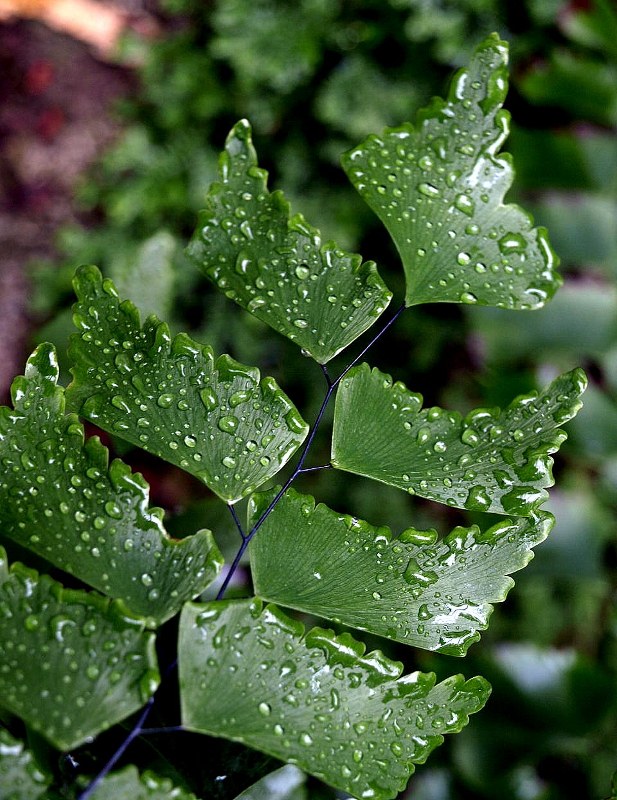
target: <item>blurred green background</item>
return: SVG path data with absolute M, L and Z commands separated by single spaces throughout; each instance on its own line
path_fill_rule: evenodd
M 617 8 L 611 0 L 522 0 L 518 3 L 495 0 L 164 0 L 155 10 L 166 34 L 149 44 L 127 36 L 121 57 L 139 57 L 139 91 L 119 108 L 124 133 L 83 182 L 76 199 L 84 225 L 60 230 L 57 245 L 60 258 L 32 265 L 36 341 L 51 340 L 63 351 L 70 331 L 71 276 L 78 263 L 95 262 L 144 313 L 155 312 L 178 329 L 274 376 L 311 420 L 323 395 L 321 371 L 299 356 L 296 348 L 215 292 L 182 255 L 228 130 L 242 116 L 251 120 L 260 163 L 270 171 L 270 182 L 328 238 L 377 262 L 399 305 L 403 295 L 403 274 L 389 237 L 348 183 L 339 165 L 340 155 L 370 133 L 407 121 L 435 94 L 442 94 L 454 69 L 465 64 L 475 44 L 493 30 L 510 42 L 512 134 L 505 149 L 513 154 L 517 178 L 508 198 L 533 212 L 537 224 L 545 225 L 561 259 L 565 285 L 545 310 L 530 313 L 431 305 L 409 310 L 369 360 L 426 397 L 426 401 L 465 411 L 477 405 L 500 405 L 581 364 L 591 377 L 583 411 L 568 428 L 570 438 L 554 468 L 558 486 L 548 504 L 558 523 L 503 605 L 496 608 L 490 628 L 464 661 L 406 649 L 376 640 L 368 642 L 415 669 L 485 675 L 495 687 L 487 708 L 420 767 L 402 797 L 417 800 L 577 800 L 608 798 L 617 760 L 617 240 Z M 443 533 L 471 517 L 357 478 L 326 473 L 303 477 L 297 487 L 336 508 L 394 528 L 434 526 Z M 227 554 L 236 546 L 223 507 L 190 479 L 116 443 L 116 450 L 151 481 L 154 502 L 167 507 L 169 530 L 178 536 L 211 526 Z M 262 757 L 221 742 L 207 758 L 167 753 L 161 738 L 154 765 L 150 748 L 133 756 L 181 780 L 202 798 L 230 798 L 273 766 Z M 333 798 L 330 791 L 309 781 L 306 797 Z M 317 443 L 314 464 L 328 461 L 327 437 Z

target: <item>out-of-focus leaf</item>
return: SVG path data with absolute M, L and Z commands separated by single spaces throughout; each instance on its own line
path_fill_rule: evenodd
M 74 319 L 80 333 L 74 336 L 70 348 L 74 379 L 67 391 L 67 402 L 76 411 L 99 426 L 172 463 L 201 479 L 222 499 L 232 504 L 278 472 L 307 436 L 308 427 L 294 406 L 272 378 L 260 379 L 259 369 L 243 365 L 226 355 L 215 359 L 211 348 L 196 343 L 185 334 L 180 334 L 172 340 L 167 326 L 151 315 L 141 327 L 137 309 L 129 300 L 121 303 L 111 281 L 103 280 L 97 267 L 81 267 L 74 280 L 79 300 L 75 307 Z
M 307 793 L 305 785 L 306 775 L 299 769 L 292 764 L 288 764 L 262 778 L 239 795 L 235 800 L 307 800 Z
M 316 101 L 316 113 L 322 121 L 346 134 L 351 141 L 357 141 L 374 131 L 406 118 L 417 108 L 417 89 L 412 85 L 388 79 L 379 67 L 357 53 L 352 53 L 344 59 L 319 90 Z
M 617 290 L 615 286 L 568 281 L 550 304 L 536 314 L 529 315 L 524 326 L 520 326 L 520 318 L 515 312 L 481 308 L 470 308 L 465 310 L 474 330 L 481 336 L 482 350 L 490 364 L 507 364 L 523 358 L 537 359 L 541 352 L 544 357 L 566 359 L 570 363 L 578 361 L 582 357 L 599 357 L 617 345 Z
M 435 407 L 422 410 L 422 397 L 378 370 L 363 364 L 353 368 L 341 382 L 337 392 L 332 443 L 332 464 L 337 468 L 368 477 L 435 501 L 470 510 L 522 515 L 532 514 L 548 497 L 546 487 L 553 486 L 551 453 L 556 452 L 567 436 L 559 427 L 573 417 L 581 407 L 580 396 L 588 383 L 581 369 L 562 375 L 541 393 L 518 397 L 505 409 L 476 409 L 463 418 L 461 414 Z
M 617 216 L 617 199 L 591 193 L 566 194 L 562 193 L 547 194 L 534 204 L 534 213 L 551 232 L 551 239 L 564 264 L 581 266 L 587 269 L 594 266 L 602 267 L 606 275 L 610 277 L 617 276 L 617 233 L 615 223 Z
M 196 800 L 195 795 L 180 788 L 174 786 L 171 780 L 157 776 L 152 771 L 146 771 L 141 776 L 135 766 L 128 766 L 119 771 L 108 775 L 99 783 L 94 791 L 90 796 L 91 800 Z
M 251 544 L 251 561 L 255 592 L 262 598 L 417 647 L 462 656 L 486 627 L 494 602 L 502 602 L 514 582 L 507 575 L 524 567 L 532 557 L 531 548 L 545 539 L 553 522 L 550 514 L 501 522 L 482 533 L 477 526 L 456 528 L 442 541 L 437 541 L 437 531 L 420 531 L 410 528 L 393 540 L 389 527 L 378 528 L 356 518 L 334 512 L 311 497 L 289 490 L 266 520 Z M 249 526 L 258 519 L 273 498 L 272 492 L 252 496 L 249 508 Z
M 576 119 L 588 120 L 612 127 L 617 124 L 617 65 L 610 65 L 574 54 L 566 49 L 553 51 L 548 61 L 537 66 L 522 77 L 518 84 L 519 89 L 529 101 L 535 104 L 556 107 L 567 110 Z
M 584 454 L 595 460 L 617 455 L 617 403 L 606 393 L 597 387 L 592 385 L 587 392 L 580 419 L 574 422 L 571 428 L 571 434 L 580 455 Z
M 145 620 L 130 615 L 115 601 L 111 603 L 99 595 L 64 588 L 48 576 L 40 576 L 18 563 L 12 565 L 10 574 L 0 587 L 0 705 L 23 720 L 60 750 L 73 748 L 128 716 L 140 707 L 156 689 L 159 679 L 154 650 L 154 635 L 144 630 Z
M 213 184 L 198 219 L 198 225 L 187 251 L 198 267 L 229 297 L 267 324 L 296 343 L 320 363 L 325 363 L 357 338 L 374 323 L 387 306 L 392 296 L 377 272 L 374 262 L 362 262 L 361 256 L 344 252 L 332 242 L 322 243 L 319 232 L 307 223 L 300 214 L 290 217 L 290 207 L 281 192 L 268 193 L 266 184 L 267 173 L 258 167 L 248 122 L 242 120 L 232 129 L 220 160 L 221 182 Z
M 497 154 L 509 131 L 509 116 L 501 108 L 507 92 L 507 45 L 492 35 L 479 46 L 469 67 L 455 77 L 447 102 L 437 98 L 419 114 L 415 128 L 411 123 L 370 137 L 343 157 L 343 166 L 353 184 L 388 229 L 402 258 L 407 284 L 406 305 L 430 302 L 456 302 L 519 309 L 540 307 L 553 295 L 561 281 L 554 271 L 555 259 L 544 230 L 533 228 L 530 216 L 514 205 L 504 205 L 503 198 L 513 179 L 510 156 Z
M 0 797 L 4 800 L 37 800 L 45 791 L 46 787 L 50 782 L 50 778 L 41 771 L 36 764 L 30 751 L 25 748 L 22 742 L 14 738 L 5 730 L 0 730 Z
M 204 530 L 181 540 L 170 540 L 162 524 L 162 510 L 147 507 L 149 489 L 141 475 L 133 473 L 119 458 L 108 464 L 108 452 L 94 436 L 84 443 L 84 429 L 74 414 L 64 415 L 64 390 L 57 385 L 58 368 L 53 347 L 43 343 L 30 358 L 24 375 L 15 379 L 12 388 L 14 408 L 0 407 L 0 456 L 3 466 L 0 482 L 0 532 L 111 597 L 122 599 L 133 612 L 160 623 L 175 614 L 186 600 L 196 597 L 215 579 L 223 563 L 210 531 Z
M 141 244 L 136 254 L 130 253 L 130 261 L 121 262 L 117 257 L 112 263 L 110 274 L 120 294 L 126 297 L 135 298 L 136 305 L 144 315 L 153 313 L 162 318 L 166 318 L 171 314 L 174 297 L 174 286 L 175 280 L 173 259 L 178 246 L 176 239 L 167 231 L 159 231 Z
M 182 615 L 179 648 L 183 724 L 189 729 L 240 741 L 282 759 L 290 761 L 333 786 L 356 796 L 387 800 L 395 797 L 404 787 L 416 763 L 421 763 L 443 739 L 442 734 L 461 731 L 471 715 L 485 704 L 490 689 L 481 677 L 465 681 L 458 675 L 436 685 L 434 674 L 413 673 L 401 678 L 402 664 L 388 659 L 377 650 L 364 656 L 364 646 L 345 634 L 337 638 L 333 632 L 316 628 L 306 633 L 302 624 L 285 616 L 280 610 L 256 600 L 185 605 Z

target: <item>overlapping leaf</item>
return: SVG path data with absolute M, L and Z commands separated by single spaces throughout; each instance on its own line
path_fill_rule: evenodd
M 553 485 L 551 453 L 556 452 L 567 435 L 558 427 L 574 416 L 581 406 L 580 397 L 587 384 L 583 370 L 576 369 L 559 377 L 542 392 L 516 398 L 506 409 L 477 409 L 465 416 L 436 407 L 421 410 L 422 397 L 378 370 L 363 364 L 351 370 L 341 383 L 337 392 L 332 443 L 332 464 L 340 469 L 366 476 L 421 496 L 459 508 L 527 516 L 547 499 L 546 487 Z
M 334 512 L 311 497 L 288 490 L 251 543 L 251 564 L 255 592 L 262 598 L 418 647 L 462 656 L 486 627 L 494 602 L 503 601 L 513 582 L 507 575 L 524 567 L 532 557 L 531 548 L 546 538 L 553 520 L 548 514 L 502 522 L 481 533 L 477 526 L 456 528 L 442 541 L 437 541 L 437 532 L 409 529 L 393 540 L 389 527 L 376 527 L 356 518 Z M 272 500 L 271 492 L 252 496 L 249 511 L 249 523 L 256 521 Z
M 435 675 L 415 673 L 401 677 L 402 666 L 377 651 L 364 655 L 364 646 L 345 634 L 337 638 L 333 632 L 317 628 L 305 633 L 303 625 L 285 616 L 279 609 L 256 600 L 186 605 L 182 613 L 179 649 L 183 724 L 190 729 L 243 742 L 276 757 L 295 763 L 307 772 L 356 797 L 393 798 L 404 788 L 412 771 L 443 739 L 442 734 L 461 731 L 469 716 L 485 704 L 489 691 L 485 680 L 476 677 L 466 682 L 458 675 L 435 686 Z
M 208 194 L 206 208 L 200 213 L 196 230 L 188 249 L 189 254 L 198 266 L 229 297 L 260 319 L 295 342 L 320 363 L 325 363 L 357 338 L 372 325 L 387 306 L 392 296 L 378 274 L 374 262 L 363 263 L 360 256 L 342 251 L 332 242 L 322 243 L 319 231 L 308 224 L 300 214 L 290 217 L 289 205 L 280 191 L 270 194 L 267 189 L 267 173 L 258 167 L 248 122 L 242 120 L 232 129 L 221 157 L 221 182 L 213 184 Z
M 128 766 L 119 771 L 108 775 L 99 783 L 94 791 L 90 796 L 91 800 L 152 800 L 196 800 L 195 795 L 176 786 L 169 779 L 160 777 L 149 770 L 140 775 L 136 767 Z
M 0 797 L 4 800 L 36 800 L 42 796 L 51 780 L 37 766 L 30 751 L 25 748 L 22 742 L 14 738 L 5 730 L 0 730 Z
M 75 414 L 64 415 L 64 390 L 57 385 L 58 367 L 53 346 L 43 343 L 29 359 L 24 375 L 15 379 L 12 389 L 14 408 L 0 407 L 0 458 L 4 467 L 0 478 L 0 533 L 37 553 L 52 563 L 113 598 L 122 599 L 133 612 L 160 622 L 175 614 L 184 602 L 197 596 L 214 580 L 222 565 L 222 558 L 209 531 L 204 530 L 182 540 L 171 540 L 162 526 L 162 510 L 148 507 L 148 487 L 141 475 L 132 473 L 127 465 L 117 459 L 108 465 L 108 452 L 95 436 L 84 442 L 84 431 Z
M 531 218 L 516 205 L 504 205 L 503 199 L 514 178 L 510 156 L 497 154 L 509 131 L 509 116 L 501 108 L 507 92 L 507 44 L 493 35 L 479 45 L 468 69 L 458 72 L 446 101 L 437 98 L 419 114 L 416 126 L 407 124 L 370 137 L 343 157 L 343 166 L 355 187 L 388 229 L 401 255 L 406 275 L 406 305 L 430 302 L 462 302 L 516 309 L 537 308 L 553 295 L 561 280 L 555 273 L 556 261 L 543 228 L 534 228 Z
M 0 587 L 0 706 L 23 719 L 57 748 L 65 750 L 75 747 L 128 716 L 142 705 L 156 688 L 158 681 L 153 634 L 144 630 L 145 620 L 127 614 L 118 604 L 93 593 L 66 589 L 48 576 L 42 576 L 18 563 L 12 565 L 9 576 Z
M 183 333 L 171 340 L 167 326 L 151 315 L 141 327 L 137 309 L 128 301 L 121 303 L 111 282 L 103 279 L 96 267 L 83 267 L 76 273 L 75 286 L 79 301 L 75 307 L 74 320 L 80 331 L 72 340 L 70 354 L 74 363 L 74 380 L 67 390 L 67 402 L 82 415 L 99 426 L 176 465 L 200 478 L 221 498 L 233 504 L 280 470 L 305 438 L 308 428 L 291 402 L 270 377 L 260 380 L 259 369 L 242 365 L 225 354 L 215 360 L 211 348 L 200 345 Z
M 288 764 L 266 775 L 241 793 L 235 800 L 309 800 L 305 785 L 307 776 L 299 769 L 292 764 Z

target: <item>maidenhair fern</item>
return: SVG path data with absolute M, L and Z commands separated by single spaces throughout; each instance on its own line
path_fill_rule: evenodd
M 0 531 L 8 552 L 32 560 L 37 571 L 0 555 L 0 702 L 0 796 L 9 798 L 63 797 L 70 798 L 193 798 L 188 781 L 115 765 L 137 738 L 147 735 L 151 710 L 179 684 L 180 726 L 169 724 L 169 737 L 188 731 L 236 741 L 293 765 L 272 773 L 271 786 L 286 779 L 290 794 L 260 787 L 278 798 L 301 797 L 303 771 L 357 798 L 393 799 L 446 733 L 458 733 L 487 701 L 490 689 L 484 678 L 451 677 L 438 683 L 433 673 L 403 673 L 402 666 L 377 650 L 367 653 L 357 630 L 419 648 L 462 656 L 487 626 L 493 603 L 503 601 L 513 582 L 509 575 L 525 566 L 552 526 L 552 517 L 539 509 L 552 483 L 551 457 L 566 437 L 559 427 L 577 412 L 586 380 L 580 369 L 563 375 L 538 394 L 517 397 L 507 408 L 457 412 L 423 405 L 423 397 L 361 360 L 410 306 L 430 302 L 472 303 L 515 309 L 539 308 L 560 285 L 547 237 L 520 208 L 502 202 L 513 178 L 510 159 L 498 151 L 507 135 L 507 46 L 492 35 L 478 47 L 469 67 L 457 74 L 447 101 L 436 100 L 410 124 L 371 137 L 343 157 L 343 166 L 358 191 L 386 225 L 402 258 L 406 283 L 405 304 L 382 321 L 392 296 L 374 264 L 321 239 L 319 232 L 291 209 L 281 192 L 269 192 L 244 120 L 233 127 L 220 160 L 220 180 L 211 187 L 187 253 L 225 295 L 292 342 L 319 365 L 326 382 L 322 405 L 311 427 L 274 379 L 180 333 L 172 339 L 167 325 L 151 315 L 143 323 L 135 306 L 91 265 L 77 270 L 74 334 L 69 352 L 74 380 L 66 390 L 59 386 L 56 355 L 51 345 L 40 345 L 13 386 L 13 408 L 0 411 Z M 313 469 L 304 465 L 332 396 L 335 400 L 330 467 L 352 473 L 455 508 L 502 515 L 500 520 L 455 529 L 441 540 L 435 531 L 410 527 L 400 534 L 333 510 L 291 487 L 298 476 Z M 112 461 L 97 436 L 86 438 L 79 417 L 195 476 L 228 505 L 239 535 L 237 554 L 226 568 L 209 530 L 172 540 L 163 527 L 161 510 L 148 507 L 147 483 L 119 459 Z M 37 764 L 38 736 L 79 764 L 70 782 L 54 773 L 49 757 Z M 255 598 L 223 599 L 248 548 Z M 324 365 L 373 327 L 376 332 L 336 378 Z M 104 746 L 80 764 L 73 752 L 110 727 L 115 729 L 116 752 Z M 355 633 L 306 626 L 280 606 L 351 628 Z M 162 622 L 178 617 L 178 650 L 170 658 Z M 215 600 L 198 601 L 223 568 L 226 572 Z M 295 454 L 297 460 L 277 488 L 270 484 Z M 248 497 L 248 520 L 241 521 L 234 504 Z M 155 639 L 165 643 L 164 669 L 157 666 Z M 25 732 L 33 749 L 17 738 Z

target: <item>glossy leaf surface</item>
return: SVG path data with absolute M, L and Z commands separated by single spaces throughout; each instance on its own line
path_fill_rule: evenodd
M 477 526 L 456 528 L 443 540 L 438 542 L 436 530 L 420 531 L 410 528 L 393 540 L 389 527 L 377 527 L 351 516 L 338 514 L 309 496 L 288 490 L 250 544 L 251 562 L 255 594 L 268 600 L 416 647 L 462 656 L 487 626 L 493 603 L 503 601 L 514 582 L 507 575 L 524 567 L 532 557 L 531 548 L 546 538 L 552 523 L 550 515 L 503 521 L 481 533 Z M 249 522 L 257 520 L 274 496 L 270 492 L 252 496 L 249 508 Z
M 67 750 L 77 746 L 123 719 L 142 706 L 156 688 L 158 681 L 153 634 L 144 630 L 144 620 L 129 615 L 118 604 L 93 593 L 66 589 L 48 576 L 41 576 L 17 562 L 11 568 L 11 574 L 0 586 L 0 705 L 20 717 L 58 749 Z
M 401 382 L 393 383 L 391 377 L 364 364 L 351 370 L 341 383 L 337 392 L 332 445 L 332 463 L 338 468 L 369 477 L 429 499 L 459 508 L 517 515 L 529 515 L 549 497 L 545 488 L 553 485 L 551 453 L 556 452 L 567 436 L 559 427 L 573 417 L 581 407 L 580 396 L 588 383 L 580 368 L 560 376 L 541 393 L 518 397 L 505 409 L 476 409 L 463 418 L 460 414 L 436 407 L 422 409 L 422 395 L 410 392 Z
M 37 766 L 30 751 L 26 749 L 21 741 L 12 737 L 6 730 L 0 730 L 0 797 L 4 800 L 36 800 L 42 796 L 50 780 Z
M 531 218 L 517 206 L 502 201 L 514 178 L 509 155 L 497 155 L 509 131 L 509 116 L 501 108 L 507 92 L 507 45 L 493 35 L 480 44 L 468 68 L 457 73 L 446 101 L 437 98 L 419 114 L 415 126 L 410 123 L 370 137 L 343 157 L 343 166 L 357 190 L 389 230 L 403 261 L 406 278 L 406 305 L 430 302 L 457 302 L 520 309 L 541 307 L 554 293 L 561 281 L 554 271 L 556 261 L 543 228 L 534 228 Z
M 197 265 L 229 297 L 270 326 L 296 343 L 320 363 L 325 363 L 356 339 L 373 324 L 389 303 L 392 295 L 379 276 L 373 262 L 362 263 L 361 256 L 344 252 L 332 242 L 322 243 L 319 231 L 308 224 L 300 214 L 290 217 L 290 207 L 280 191 L 269 193 L 267 189 L 267 173 L 258 167 L 248 122 L 242 120 L 231 130 L 220 163 L 220 181 L 211 187 L 188 252 Z
M 332 631 L 315 628 L 305 633 L 303 624 L 286 617 L 278 608 L 254 600 L 185 605 L 182 613 L 179 650 L 183 724 L 189 729 L 240 741 L 284 760 L 290 760 L 309 773 L 356 797 L 393 798 L 403 789 L 416 763 L 421 763 L 443 739 L 443 734 L 461 731 L 470 714 L 482 708 L 490 691 L 484 679 L 474 678 L 466 682 L 458 675 L 435 686 L 435 675 L 415 673 L 401 677 L 402 665 L 375 651 L 364 656 L 364 645 L 345 634 L 337 638 Z
M 196 800 L 195 795 L 178 787 L 174 787 L 171 780 L 160 777 L 150 771 L 144 772 L 141 776 L 135 766 L 128 766 L 119 771 L 108 775 L 100 782 L 95 790 L 90 796 L 91 800 L 152 800 Z
M 74 410 L 99 426 L 176 465 L 199 478 L 224 500 L 232 503 L 249 493 L 280 470 L 304 439 L 309 429 L 295 407 L 271 377 L 260 380 L 259 369 L 242 365 L 225 354 L 215 359 L 211 348 L 198 344 L 183 333 L 172 340 L 167 326 L 151 315 L 141 327 L 137 310 L 129 300 L 121 303 L 111 281 L 103 280 L 97 267 L 83 267 L 76 273 L 75 286 L 78 297 L 73 316 L 80 333 L 72 339 L 70 354 L 74 364 L 74 381 L 67 390 L 67 400 Z
M 292 764 L 288 764 L 272 772 L 262 778 L 239 795 L 235 800 L 307 800 L 306 781 L 306 775 L 299 769 Z
M 28 360 L 24 376 L 15 379 L 12 388 L 14 408 L 0 407 L 0 458 L 4 467 L 0 479 L 0 531 L 6 536 L 109 596 L 123 600 L 129 609 L 159 623 L 176 613 L 184 602 L 197 596 L 214 580 L 222 565 L 222 558 L 209 531 L 204 530 L 182 540 L 171 540 L 163 528 L 161 509 L 147 507 L 149 490 L 143 478 L 118 459 L 109 464 L 107 450 L 95 436 L 84 442 L 84 429 L 75 414 L 64 415 L 64 390 L 58 384 L 58 367 L 53 346 L 43 343 Z

